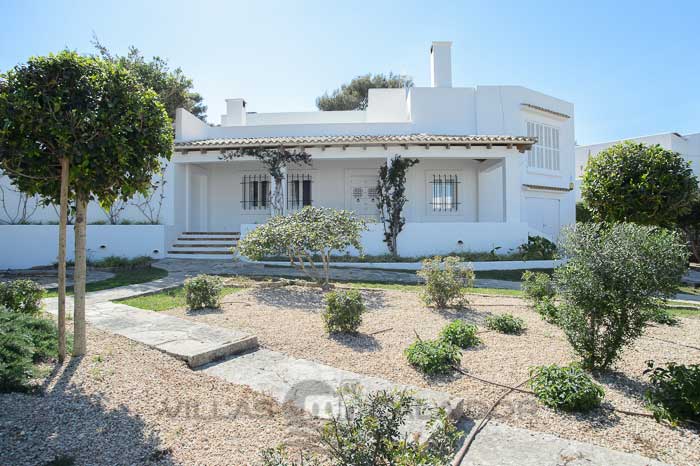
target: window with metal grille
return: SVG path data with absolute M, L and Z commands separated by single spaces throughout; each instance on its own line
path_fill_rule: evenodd
M 537 138 L 537 142 L 528 152 L 528 167 L 538 169 L 554 171 L 560 171 L 559 129 L 548 125 L 532 122 L 527 122 L 527 136 Z
M 432 179 L 430 183 L 432 187 L 432 198 L 430 204 L 433 212 L 456 212 L 459 206 L 458 195 L 458 186 L 459 184 L 458 175 L 454 174 L 433 174 Z
M 270 189 L 271 187 L 268 176 L 263 174 L 245 174 L 242 179 L 242 208 L 247 211 L 254 210 L 264 210 L 269 208 L 270 196 Z
M 312 205 L 312 176 L 309 174 L 287 174 L 287 208 L 291 210 L 299 209 L 304 207 Z

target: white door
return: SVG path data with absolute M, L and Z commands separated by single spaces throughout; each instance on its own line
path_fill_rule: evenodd
M 193 174 L 191 178 L 190 227 L 189 228 L 190 231 L 207 231 L 208 226 L 207 217 L 208 219 L 207 206 L 207 175 Z
M 541 232 L 554 241 L 558 238 L 560 227 L 560 202 L 558 199 L 540 198 L 529 197 L 525 199 L 525 215 L 528 225 L 532 228 Z
M 354 175 L 349 178 L 348 191 L 346 195 L 346 205 L 359 216 L 373 218 L 378 218 L 379 211 L 377 207 L 377 193 L 376 189 L 378 180 L 376 176 L 360 176 Z

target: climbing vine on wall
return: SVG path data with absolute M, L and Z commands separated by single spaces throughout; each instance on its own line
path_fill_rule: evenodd
M 390 164 L 384 163 L 380 168 L 377 189 L 378 195 L 377 206 L 380 211 L 380 217 L 384 230 L 384 240 L 392 256 L 398 256 L 397 239 L 405 224 L 405 218 L 402 214 L 407 198 L 405 192 L 406 176 L 409 168 L 418 163 L 418 159 L 403 158 L 399 155 L 395 155 Z
M 228 150 L 222 151 L 222 160 L 231 160 L 243 157 L 252 157 L 258 159 L 267 169 L 270 176 L 275 182 L 271 202 L 274 214 L 283 214 L 283 188 L 284 176 L 283 169 L 290 164 L 311 164 L 311 155 L 303 150 L 291 149 L 291 150 L 284 147 L 251 147 L 232 150 Z

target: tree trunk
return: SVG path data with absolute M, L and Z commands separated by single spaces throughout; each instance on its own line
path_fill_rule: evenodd
M 75 235 L 75 259 L 74 282 L 74 343 L 73 356 L 83 356 L 86 351 L 85 297 L 86 279 L 86 219 L 87 201 L 82 195 L 78 195 L 76 200 Z
M 58 358 L 60 364 L 64 362 L 66 355 L 66 330 L 65 326 L 66 320 L 66 237 L 67 233 L 68 199 L 69 163 L 68 158 L 61 158 L 61 165 L 60 204 L 59 236 L 58 257 Z

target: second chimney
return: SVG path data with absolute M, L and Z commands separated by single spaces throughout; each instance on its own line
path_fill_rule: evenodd
M 432 43 L 430 56 L 431 58 L 431 87 L 452 87 L 451 51 L 452 42 L 448 41 L 436 41 Z

